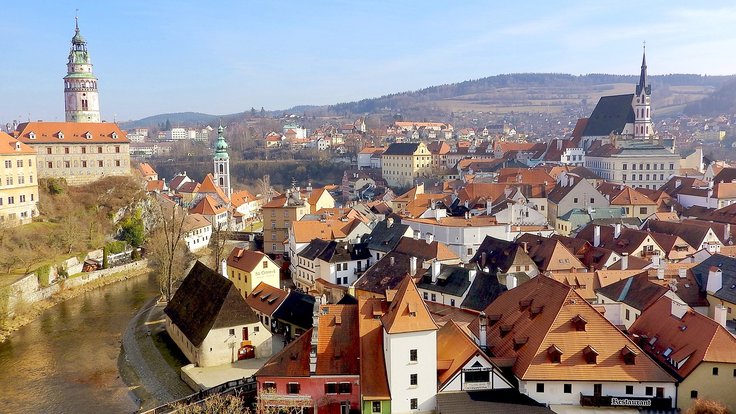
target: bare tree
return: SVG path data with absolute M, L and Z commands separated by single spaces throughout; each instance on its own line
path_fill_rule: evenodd
M 214 261 L 213 269 L 219 272 L 221 268 L 221 261 L 223 260 L 226 241 L 227 241 L 227 233 L 222 222 L 217 224 L 213 224 L 213 229 L 209 245 Z
M 185 228 L 186 214 L 181 207 L 166 199 L 158 199 L 159 206 L 158 210 L 160 214 L 157 218 L 157 225 L 147 245 L 149 256 L 158 269 L 157 273 L 162 297 L 169 301 L 173 293 L 173 288 L 176 281 L 181 279 L 189 261 L 188 252 L 184 238 L 186 230 Z
M 731 414 L 731 411 L 725 406 L 721 403 L 716 401 L 708 400 L 697 399 L 693 405 L 684 413 L 689 414 Z
M 266 174 L 261 178 L 256 181 L 257 190 L 268 203 L 271 199 L 272 193 L 272 188 L 271 184 L 270 175 Z

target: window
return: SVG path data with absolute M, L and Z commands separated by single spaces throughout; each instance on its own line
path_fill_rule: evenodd
M 268 266 L 268 261 L 266 260 L 264 260 L 262 264 L 262 265 L 265 270 Z
M 450 299 L 450 306 L 453 306 L 454 308 L 455 304 L 455 299 Z
M 410 352 L 410 361 L 413 362 L 417 362 L 417 349 L 411 349 Z
M 8 197 L 8 204 L 14 204 L 14 198 L 15 197 L 12 196 Z
M 601 396 L 602 394 L 602 384 L 594 384 L 594 396 Z
M 470 371 L 464 373 L 465 379 L 464 377 L 466 383 L 490 383 L 490 371 Z
M 648 386 L 646 387 L 645 388 L 645 395 L 648 396 L 652 396 L 653 394 L 653 387 Z
M 690 398 L 693 399 L 697 399 L 698 397 L 698 391 L 696 390 L 691 390 L 690 394 Z
M 122 166 L 121 165 L 121 164 L 120 160 L 116 160 L 115 162 L 115 166 L 118 167 Z
M 276 390 L 276 384 L 273 382 L 264 382 L 263 386 L 264 390 L 269 391 L 275 392 Z
M 410 409 L 414 410 L 418 409 L 418 402 L 417 398 L 413 398 L 411 399 L 410 400 Z
M 5 163 L 5 168 L 11 168 L 12 166 L 12 162 L 10 160 L 6 160 Z
M 544 393 L 544 383 L 537 383 L 536 386 L 536 392 L 540 393 Z
M 288 383 L 287 386 L 287 394 L 298 394 L 300 391 L 300 384 L 298 383 Z
M 82 167 L 85 168 L 87 167 L 87 162 L 88 161 L 84 160 L 80 163 L 82 163 Z
M 87 153 L 86 148 L 87 147 L 82 147 L 81 149 L 81 153 L 84 154 L 86 154 Z
M 229 329 L 229 335 L 234 336 L 235 334 L 235 329 Z
M 623 170 L 627 170 L 627 165 L 625 162 L 623 165 L 623 169 L 622 167 Z
M 716 376 L 719 375 L 719 371 L 718 367 L 713 367 L 712 370 L 712 375 Z
M 416 374 L 410 374 L 410 385 L 413 386 L 417 386 L 418 380 L 418 375 Z
M 630 320 L 630 311 L 631 310 L 627 309 L 625 311 L 625 318 L 626 320 Z
M 26 197 L 25 195 L 21 195 L 19 196 L 20 200 L 21 203 L 26 201 Z
M 103 149 L 100 145 L 98 148 L 98 153 L 102 153 L 103 151 Z
M 437 294 L 433 293 L 431 295 L 431 301 L 436 302 L 436 295 Z
M 64 152 L 65 154 L 69 154 L 70 152 L 70 148 L 68 147 L 64 147 Z
M 115 146 L 115 153 L 120 153 L 120 146 Z
M 98 167 L 102 168 L 103 166 L 103 162 L 104 161 L 100 160 L 98 162 Z
M 572 392 L 572 384 L 564 384 L 563 388 L 563 392 L 567 394 L 571 394 Z
M 647 214 L 647 208 L 645 207 L 640 207 L 640 214 L 645 215 Z
M 656 390 L 656 397 L 659 398 L 664 398 L 664 387 L 657 387 Z
M 381 402 L 379 401 L 373 401 L 372 404 L 372 413 L 381 413 Z
M 47 154 L 52 154 L 52 149 L 51 147 L 47 147 Z
M 325 384 L 325 393 L 328 394 L 336 394 L 338 390 L 338 386 L 337 383 L 331 382 Z
M 13 185 L 13 178 L 11 177 L 7 177 L 6 180 L 6 185 Z
M 352 392 L 352 384 L 349 382 L 340 382 L 338 392 L 341 394 L 351 394 Z
M 595 202 L 594 197 L 593 199 L 591 196 L 590 201 L 591 204 Z
M 573 201 L 574 203 L 578 203 L 578 198 L 574 198 Z
M 70 161 L 64 161 L 64 167 L 66 168 L 70 168 L 71 166 L 71 165 Z
M 428 293 L 426 292 L 423 293 L 424 299 L 424 300 L 428 300 Z
M 625 387 L 625 391 L 626 395 L 633 395 L 634 391 L 634 387 L 632 385 L 628 385 Z

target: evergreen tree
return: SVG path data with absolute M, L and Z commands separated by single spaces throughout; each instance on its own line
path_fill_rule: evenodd
M 169 131 L 173 128 L 172 127 L 171 123 L 169 119 L 167 119 L 165 125 L 164 130 Z

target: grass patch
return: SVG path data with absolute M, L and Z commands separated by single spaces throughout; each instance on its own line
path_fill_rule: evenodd
M 174 341 L 170 337 L 166 331 L 162 330 L 161 332 L 151 334 L 151 338 L 158 351 L 169 366 L 177 372 L 184 366 L 190 363 L 184 354 L 180 350 Z

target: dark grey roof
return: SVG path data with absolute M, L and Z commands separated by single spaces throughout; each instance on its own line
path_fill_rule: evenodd
M 382 257 L 379 261 L 373 264 L 353 285 L 355 289 L 382 294 L 388 289 L 395 289 L 409 272 L 410 268 L 410 255 L 396 252 L 391 252 Z M 393 257 L 393 263 L 390 261 Z
M 357 299 L 353 296 L 349 294 L 345 294 L 337 303 L 339 305 L 353 305 L 353 304 L 357 305 L 358 303 Z
M 514 388 L 509 389 L 500 389 L 480 391 L 462 392 L 445 392 L 437 394 L 437 413 L 442 414 L 488 413 L 521 414 L 552 414 L 553 411 L 545 407 L 529 397 L 520 393 Z
M 474 256 L 469 263 L 477 263 L 481 269 L 487 267 L 492 274 L 499 270 L 503 272 L 508 271 L 513 262 L 516 255 L 516 250 L 521 247 L 515 243 L 508 241 L 495 238 L 490 236 L 486 236 Z M 483 262 L 483 255 L 485 252 L 485 262 Z
M 163 311 L 189 340 L 193 345 L 198 347 L 212 329 L 241 325 L 258 322 L 259 318 L 247 304 L 234 286 L 232 282 L 200 262 L 197 261 L 172 298 Z
M 595 291 L 615 301 L 624 303 L 636 309 L 642 311 L 670 290 L 665 287 L 649 281 L 647 271 L 643 271 L 642 273 L 619 281 L 598 289 Z
M 736 259 L 718 254 L 710 257 L 691 269 L 694 276 L 699 286 L 701 291 L 706 291 L 709 269 L 712 265 L 722 270 L 722 288 L 715 292 L 714 296 L 719 299 L 732 303 L 736 303 Z
M 312 296 L 296 291 L 292 290 L 278 309 L 273 313 L 272 318 L 295 325 L 306 330 L 312 326 L 312 320 L 315 298 Z
M 394 222 L 389 228 L 387 219 L 377 223 L 369 235 L 364 236 L 363 241 L 368 243 L 368 249 L 386 253 L 392 251 L 398 244 L 401 239 L 409 228 L 409 225 L 403 224 L 397 219 L 391 218 Z
M 417 149 L 420 143 L 392 143 L 382 155 L 412 155 Z
M 469 289 L 466 297 L 460 307 L 478 311 L 482 311 L 500 295 L 508 289 L 501 284 L 496 276 L 482 271 L 478 271 Z
M 367 247 L 366 243 L 351 244 L 343 242 L 330 241 L 326 247 L 319 255 L 320 260 L 330 263 L 346 262 L 351 261 L 362 260 L 370 258 L 371 254 Z
M 310 243 L 301 250 L 297 255 L 306 259 L 311 260 L 315 260 L 329 245 L 332 242 L 328 240 L 317 239 L 313 239 Z
M 634 97 L 633 93 L 624 95 L 602 96 L 589 118 L 587 125 L 582 136 L 607 136 L 613 132 L 620 134 L 627 123 L 633 123 L 635 119 L 632 103 Z
M 437 283 L 433 285 L 431 274 L 432 268 L 427 269 L 423 276 L 422 280 L 417 284 L 417 288 L 437 292 L 454 296 L 462 297 L 470 286 L 469 274 L 470 270 L 458 265 L 440 265 L 440 272 L 437 278 Z

